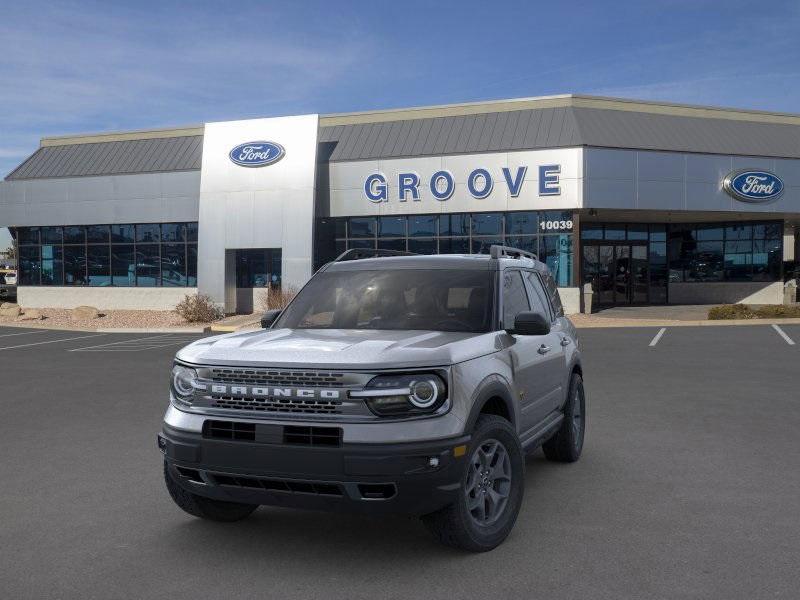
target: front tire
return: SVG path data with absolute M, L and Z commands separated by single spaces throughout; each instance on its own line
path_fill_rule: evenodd
M 585 431 L 585 395 L 582 377 L 578 373 L 573 373 L 571 378 L 568 398 L 564 408 L 564 419 L 559 429 L 554 436 L 544 443 L 542 447 L 546 458 L 551 461 L 569 463 L 576 462 L 580 457 L 584 441 Z
M 192 493 L 184 489 L 174 480 L 166 460 L 164 466 L 164 476 L 167 489 L 174 502 L 183 510 L 193 516 L 210 520 L 224 522 L 233 522 L 241 520 L 250 515 L 259 505 L 255 505 L 215 500 Z
M 501 417 L 490 415 L 481 415 L 478 420 L 466 455 L 468 459 L 462 478 L 458 500 L 453 504 L 435 513 L 422 517 L 423 523 L 439 541 L 446 545 L 474 552 L 490 551 L 504 541 L 515 524 L 522 502 L 524 490 L 524 456 L 517 434 L 509 422 Z

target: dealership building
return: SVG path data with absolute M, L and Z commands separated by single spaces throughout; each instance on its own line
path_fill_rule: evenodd
M 253 311 L 265 286 L 301 286 L 321 266 L 349 248 L 373 248 L 425 253 L 479 253 L 498 243 L 534 252 L 552 269 L 569 312 L 580 310 L 582 285 L 592 283 L 595 305 L 645 304 L 782 303 L 784 280 L 794 267 L 800 221 L 800 115 L 572 95 L 329 115 L 306 115 L 211 123 L 195 127 L 43 138 L 40 147 L 0 183 L 0 226 L 10 227 L 19 255 L 18 302 L 27 307 L 71 307 L 88 304 L 107 309 L 170 309 L 188 293 L 205 293 L 231 313 Z

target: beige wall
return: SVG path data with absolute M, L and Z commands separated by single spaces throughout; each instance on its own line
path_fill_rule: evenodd
M 759 304 L 783 304 L 783 282 L 721 282 L 709 283 L 687 282 L 669 282 L 669 304 L 727 304 L 736 303 Z
M 19 287 L 17 291 L 17 302 L 24 308 L 73 308 L 83 305 L 92 306 L 102 310 L 172 310 L 184 296 L 198 293 L 196 288 L 166 288 L 82 287 L 40 287 Z

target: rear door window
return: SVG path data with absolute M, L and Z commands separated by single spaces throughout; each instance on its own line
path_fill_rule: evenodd
M 530 310 L 530 306 L 528 296 L 523 283 L 521 272 L 516 270 L 506 270 L 503 274 L 503 329 L 513 329 L 516 316 L 521 312 Z
M 532 310 L 541 314 L 547 319 L 552 320 L 553 316 L 548 298 L 538 275 L 535 272 L 525 271 L 525 278 L 529 286 L 530 297 Z

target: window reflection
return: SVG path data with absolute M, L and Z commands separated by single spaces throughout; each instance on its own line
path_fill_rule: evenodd
M 20 257 L 20 285 L 79 286 L 196 286 L 197 280 L 197 223 L 182 223 L 156 224 L 129 224 L 16 228 L 16 234 Z

